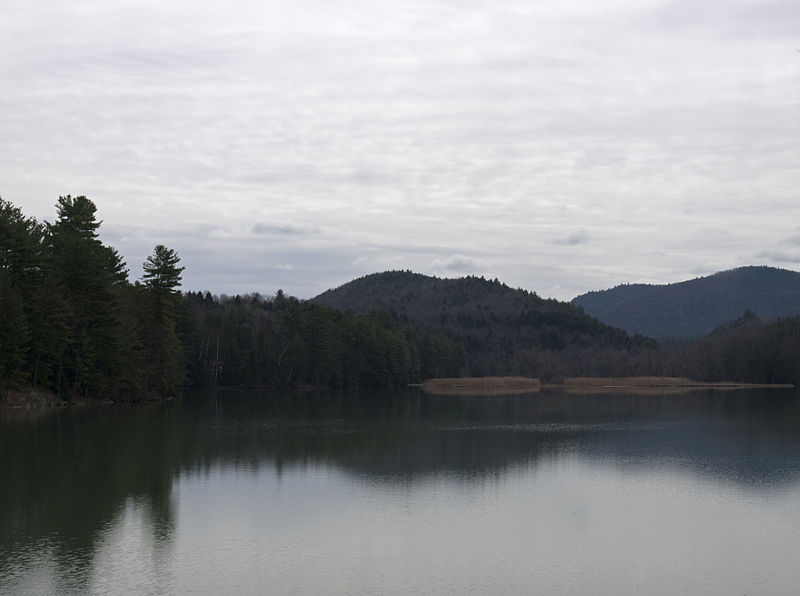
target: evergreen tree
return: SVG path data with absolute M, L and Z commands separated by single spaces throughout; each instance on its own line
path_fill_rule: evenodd
M 64 390 L 85 395 L 106 395 L 112 387 L 109 382 L 117 377 L 123 364 L 119 347 L 123 334 L 120 307 L 120 293 L 127 280 L 127 271 L 124 263 L 115 249 L 102 245 L 97 232 L 101 222 L 95 219 L 96 207 L 93 202 L 84 196 L 72 197 L 68 195 L 59 197 L 57 204 L 58 219 L 47 227 L 47 239 L 52 261 L 53 272 L 68 309 L 66 320 L 68 332 L 57 356 L 55 388 L 59 394 Z
M 174 298 L 177 293 L 177 289 L 181 284 L 181 275 L 186 267 L 177 267 L 181 257 L 174 251 L 162 245 L 157 245 L 152 255 L 148 256 L 143 266 L 144 272 L 143 281 L 153 295 L 163 298 L 167 298 L 174 304 Z
M 34 314 L 30 308 L 31 300 L 36 294 L 36 288 L 41 262 L 41 245 L 42 227 L 32 218 L 25 217 L 19 208 L 0 198 L 0 385 L 20 384 L 25 378 L 25 358 L 30 349 L 30 321 Z
M 18 386 L 24 379 L 23 365 L 28 347 L 29 333 L 20 295 L 11 284 L 9 274 L 0 267 L 0 388 Z
M 182 348 L 176 332 L 176 324 L 180 295 L 178 290 L 181 280 L 181 274 L 185 268 L 178 266 L 180 259 L 175 251 L 162 245 L 157 245 L 152 255 L 148 256 L 143 266 L 144 274 L 142 280 L 148 308 L 144 325 L 145 346 L 149 389 L 165 397 L 176 394 L 183 375 Z
M 19 208 L 0 198 L 0 268 L 8 274 L 8 283 L 19 291 L 23 298 L 27 298 L 35 286 L 35 279 L 41 267 L 43 227 L 34 219 L 25 217 Z

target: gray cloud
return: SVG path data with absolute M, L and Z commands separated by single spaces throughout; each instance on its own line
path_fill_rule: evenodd
M 478 260 L 469 257 L 462 254 L 456 254 L 443 259 L 437 258 L 431 263 L 430 268 L 435 271 L 464 272 L 475 272 L 483 269 L 486 266 Z
M 684 31 L 701 31 L 727 37 L 777 37 L 796 38 L 797 31 L 796 24 L 800 18 L 800 9 L 796 3 L 789 0 L 765 0 L 757 2 L 750 2 L 739 0 L 727 2 L 719 1 L 711 1 L 699 3 L 688 0 L 670 0 L 646 17 L 652 27 L 657 29 L 672 28 Z
M 788 253 L 776 251 L 763 251 L 755 255 L 757 259 L 762 259 L 772 263 L 787 264 L 800 264 L 800 252 L 794 253 Z
M 789 236 L 780 239 L 778 243 L 785 244 L 789 244 L 800 245 L 800 232 L 796 232 Z
M 574 246 L 587 243 L 589 240 L 589 236 L 586 230 L 581 229 L 575 232 L 564 238 L 555 240 L 554 243 L 556 244 L 568 246 Z
M 5 5 L 0 32 L 0 76 L 5 86 L 0 102 L 0 193 L 28 214 L 52 220 L 58 194 L 86 194 L 97 202 L 105 236 L 132 264 L 140 263 L 158 242 L 179 250 L 187 266 L 185 280 L 213 291 L 231 293 L 276 286 L 306 298 L 361 274 L 386 268 L 465 273 L 476 271 L 559 298 L 631 280 L 678 281 L 700 268 L 742 265 L 780 238 L 792 245 L 800 221 L 797 82 L 800 75 L 795 26 L 800 17 L 797 3 L 778 1 L 628 3 L 608 0 L 539 3 L 438 0 L 320 2 L 309 0 L 221 5 L 209 2 L 126 3 L 83 0 L 55 5 L 35 0 Z M 592 251 L 563 250 L 590 240 Z
M 319 229 L 289 224 L 277 224 L 257 223 L 252 226 L 251 230 L 253 234 L 262 235 L 293 236 L 300 236 L 317 233 Z

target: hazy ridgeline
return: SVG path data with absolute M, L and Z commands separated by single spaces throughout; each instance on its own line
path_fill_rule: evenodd
M 758 319 L 771 320 L 800 315 L 800 272 L 764 266 L 747 266 L 719 272 L 711 275 L 677 283 L 659 285 L 645 284 L 629 284 L 602 291 L 593 291 L 574 298 L 571 302 L 607 324 L 623 329 L 631 334 L 637 333 L 658 339 L 685 338 L 698 338 L 725 327 L 744 313 L 748 314 L 748 324 L 754 324 Z
M 506 375 L 537 377 L 548 383 L 570 376 L 668 375 L 711 381 L 794 383 L 800 378 L 800 318 L 764 322 L 750 313 L 693 342 L 660 347 L 654 340 L 606 325 L 585 314 L 581 308 L 481 278 L 441 279 L 398 270 L 364 277 L 305 302 L 279 292 L 271 298 L 255 294 L 231 297 L 179 291 L 182 270 L 177 253 L 159 244 L 145 263 L 143 279 L 130 282 L 126 265 L 116 250 L 99 241 L 95 206 L 87 197 L 59 197 L 55 222 L 38 222 L 0 198 L 0 384 L 7 399 L 13 390 L 30 387 L 68 399 L 120 399 L 163 398 L 177 395 L 187 386 L 283 388 L 305 386 L 340 389 L 399 386 L 435 377 Z

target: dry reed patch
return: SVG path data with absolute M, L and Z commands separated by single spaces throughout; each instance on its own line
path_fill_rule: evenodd
M 420 385 L 425 392 L 437 395 L 500 395 L 514 393 L 529 393 L 539 391 L 541 384 L 539 379 L 524 377 L 466 377 L 464 378 L 439 378 L 427 380 Z
M 595 387 L 681 387 L 704 386 L 709 384 L 695 381 L 687 378 L 675 377 L 637 376 L 639 377 L 574 377 L 564 379 L 563 385 L 568 386 Z

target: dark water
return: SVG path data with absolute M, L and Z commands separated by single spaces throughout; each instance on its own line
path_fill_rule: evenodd
M 0 413 L 0 594 L 791 594 L 800 583 L 800 394 L 793 391 L 749 391 L 668 396 L 575 396 L 547 392 L 521 397 L 459 398 L 429 397 L 416 392 L 363 393 L 358 396 L 234 394 L 200 396 L 167 406 Z

